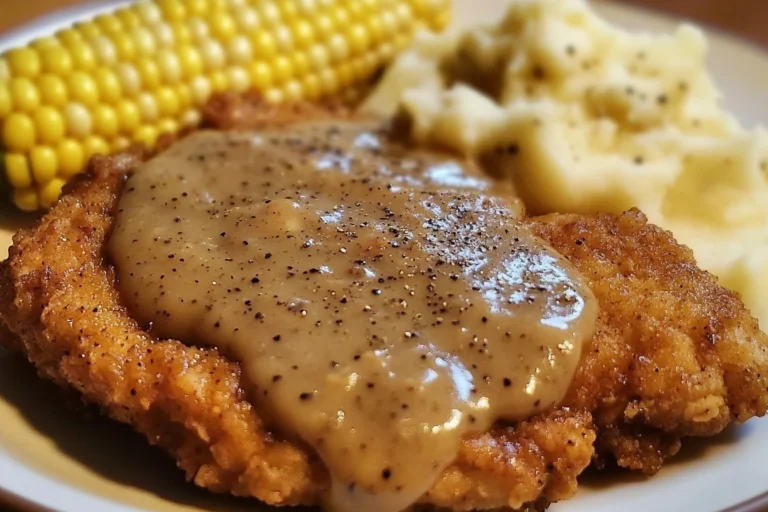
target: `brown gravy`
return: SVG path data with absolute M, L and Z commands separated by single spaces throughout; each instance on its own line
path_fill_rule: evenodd
M 516 420 L 555 406 L 567 391 L 585 342 L 592 336 L 597 304 L 576 269 L 517 223 L 521 210 L 512 193 L 497 188 L 471 166 L 439 154 L 409 150 L 387 140 L 374 123 L 322 121 L 256 133 L 197 132 L 140 167 L 126 185 L 110 246 L 124 297 L 135 316 L 150 326 L 153 335 L 216 346 L 242 363 L 252 401 L 282 429 L 303 439 L 317 451 L 333 476 L 326 507 L 338 511 L 397 512 L 417 501 L 455 457 L 462 435 L 489 429 L 496 420 Z

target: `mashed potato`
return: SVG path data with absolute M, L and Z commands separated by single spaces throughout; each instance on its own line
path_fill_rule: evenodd
M 418 142 L 440 146 L 480 159 L 491 173 L 512 179 L 531 213 L 617 211 L 639 206 L 653 222 L 668 229 L 693 249 L 700 265 L 718 275 L 725 284 L 738 291 L 765 328 L 768 324 L 768 279 L 768 133 L 763 127 L 747 132 L 725 111 L 705 65 L 707 42 L 701 31 L 685 24 L 672 35 L 629 34 L 600 19 L 583 0 L 514 0 L 500 22 L 439 35 L 421 34 L 412 49 L 399 58 L 364 104 L 362 110 L 379 115 L 403 114 L 410 122 L 411 136 Z

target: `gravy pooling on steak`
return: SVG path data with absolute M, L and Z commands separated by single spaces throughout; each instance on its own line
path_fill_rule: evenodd
M 109 247 L 129 310 L 158 337 L 215 346 L 242 363 L 252 402 L 280 429 L 314 447 L 332 475 L 326 506 L 337 511 L 397 512 L 416 501 L 455 457 L 462 437 L 468 433 L 488 430 L 496 420 L 516 420 L 553 407 L 562 399 L 577 367 L 583 344 L 592 337 L 597 307 L 594 297 L 575 268 L 517 223 L 522 209 L 512 193 L 486 179 L 470 165 L 437 153 L 411 150 L 388 140 L 377 124 L 357 121 L 314 121 L 256 133 L 196 132 L 141 166 L 126 183 Z

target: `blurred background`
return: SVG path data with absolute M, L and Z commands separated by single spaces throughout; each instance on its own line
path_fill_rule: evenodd
M 768 47 L 768 0 L 615 0 L 622 3 L 634 4 L 673 14 L 681 18 L 705 23 L 726 30 Z M 14 26 L 54 9 L 83 2 L 85 0 L 0 0 L 0 33 Z

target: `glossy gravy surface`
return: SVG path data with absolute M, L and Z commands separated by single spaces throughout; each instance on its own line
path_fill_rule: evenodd
M 517 224 L 521 206 L 510 192 L 498 188 L 469 166 L 439 154 L 408 150 L 388 141 L 375 124 L 323 121 L 256 133 L 197 132 L 140 167 L 126 184 L 110 245 L 122 292 L 133 314 L 157 336 L 216 346 L 242 363 L 251 399 L 281 431 L 298 436 L 317 451 L 333 476 L 326 507 L 339 511 L 397 512 L 422 496 L 456 455 L 460 440 L 467 433 L 488 430 L 498 419 L 517 420 L 556 405 L 566 392 L 578 363 L 583 343 L 592 336 L 596 310 L 594 297 L 572 266 Z

